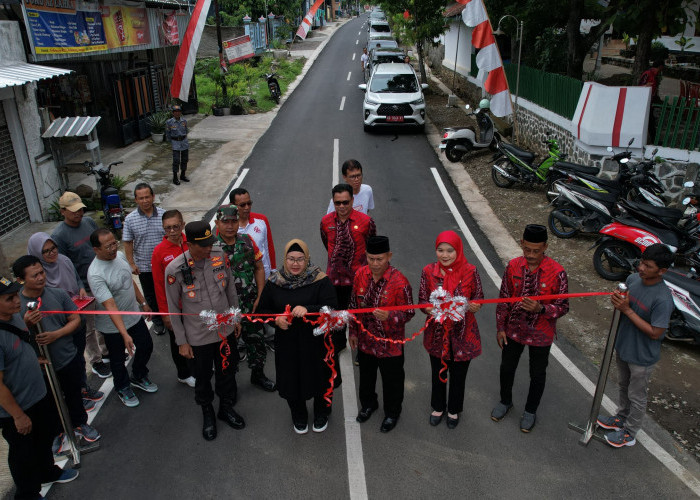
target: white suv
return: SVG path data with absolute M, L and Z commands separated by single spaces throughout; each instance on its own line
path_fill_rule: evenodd
M 374 128 L 384 126 L 409 125 L 424 129 L 425 121 L 425 102 L 422 90 L 428 88 L 428 84 L 420 84 L 414 70 L 410 65 L 403 63 L 385 63 L 377 66 L 367 84 L 360 84 L 359 88 L 366 92 L 363 106 L 364 130 L 368 131 Z

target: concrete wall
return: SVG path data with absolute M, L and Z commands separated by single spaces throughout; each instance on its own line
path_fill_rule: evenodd
M 451 19 L 450 28 L 443 36 L 444 52 L 444 57 L 441 64 L 453 72 L 455 69 L 455 58 L 456 60 L 456 72 L 463 76 L 468 76 L 471 69 L 471 54 L 472 50 L 471 41 L 472 29 L 467 27 L 460 16 Z

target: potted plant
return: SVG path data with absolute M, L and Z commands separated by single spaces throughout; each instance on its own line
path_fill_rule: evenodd
M 157 111 L 147 117 L 146 121 L 151 133 L 151 138 L 155 143 L 159 143 L 163 142 L 164 135 L 165 131 L 166 123 L 169 118 L 169 113 L 164 110 L 160 110 L 162 111 Z

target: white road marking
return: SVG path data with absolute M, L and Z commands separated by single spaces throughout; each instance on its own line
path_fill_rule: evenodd
M 343 96 L 341 100 L 340 107 L 339 106 L 339 111 L 343 111 L 344 109 L 344 107 L 346 96 Z
M 339 183 L 339 139 L 335 138 L 333 144 L 333 160 L 332 187 Z
M 443 197 L 465 238 L 486 272 L 496 286 L 500 289 L 501 283 L 500 277 L 477 243 L 449 194 L 435 167 L 430 170 Z M 636 436 L 637 441 L 675 475 L 690 489 L 700 497 L 700 481 L 696 478 L 656 442 L 642 430 Z M 550 352 L 553 356 L 574 379 L 593 397 L 596 385 L 561 351 L 556 344 L 552 344 Z M 608 396 L 604 396 L 602 406 L 612 415 L 616 410 L 616 405 Z
M 353 53 L 352 58 L 353 62 L 354 61 L 356 57 L 356 53 Z
M 231 191 L 232 191 L 240 186 L 243 180 L 246 176 L 249 171 L 249 169 L 248 168 L 244 168 L 241 172 L 233 186 L 232 185 Z M 230 191 L 228 192 L 226 198 L 227 200 L 229 195 L 230 197 Z
M 358 36 L 361 35 L 361 31 L 359 31 L 358 34 Z
M 359 43 L 359 39 L 357 40 L 356 41 L 356 45 L 360 44 Z
M 352 74 L 351 70 L 348 74 L 347 79 L 347 81 L 349 81 L 351 77 L 351 72 Z

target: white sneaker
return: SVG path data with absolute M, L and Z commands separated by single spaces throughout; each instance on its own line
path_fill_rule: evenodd
M 188 386 L 193 388 L 195 387 L 196 379 L 192 376 L 190 376 L 184 379 L 178 378 L 178 382 L 188 385 Z

